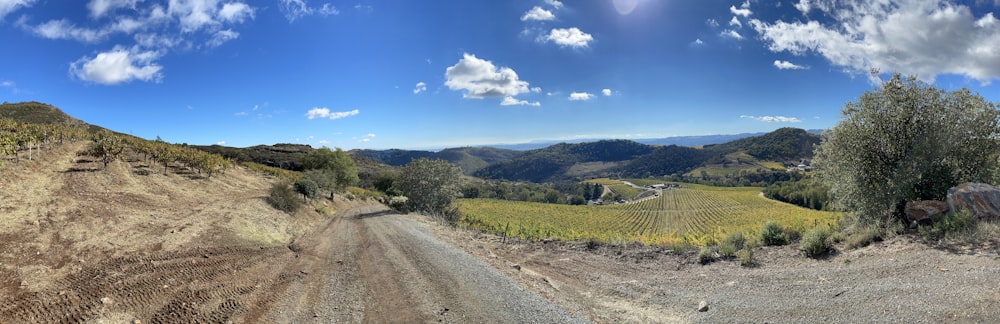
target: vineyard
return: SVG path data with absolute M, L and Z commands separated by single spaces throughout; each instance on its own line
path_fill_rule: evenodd
M 669 244 L 682 241 L 696 245 L 705 245 L 721 239 L 727 233 L 739 231 L 755 233 L 765 221 L 775 220 L 790 228 L 801 231 L 817 226 L 833 226 L 839 217 L 837 213 L 816 211 L 766 199 L 760 196 L 760 187 L 718 187 L 684 184 L 682 188 L 663 190 L 658 197 L 634 203 L 603 206 L 574 206 L 481 199 L 460 200 L 458 204 L 463 217 L 461 226 L 533 240 L 549 238 L 562 240 L 593 239 L 610 243 L 641 242 L 645 244 Z M 631 181 L 644 186 L 643 181 Z

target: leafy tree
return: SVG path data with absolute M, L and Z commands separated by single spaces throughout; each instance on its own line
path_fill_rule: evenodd
M 335 186 L 331 189 L 331 199 L 334 191 L 341 191 L 352 185 L 356 184 L 359 180 L 356 167 L 353 160 L 340 148 L 333 151 L 325 147 L 307 153 L 303 158 L 302 162 L 304 169 L 308 170 L 312 169 L 332 171 Z
M 336 190 L 336 175 L 333 170 L 325 169 L 312 169 L 302 172 L 302 179 L 308 179 L 316 184 L 317 184 L 318 189 L 325 190 L 330 192 L 330 198 L 333 199 L 333 194 Z
M 446 212 L 454 198 L 460 195 L 459 189 L 462 173 L 458 167 L 444 160 L 432 160 L 423 158 L 413 160 L 402 169 L 394 184 L 397 190 L 410 199 L 409 204 L 414 210 L 432 213 L 441 213 Z
M 319 188 L 317 183 L 307 178 L 302 178 L 294 183 L 295 191 L 303 195 L 303 199 L 305 200 L 308 198 L 316 198 Z
M 860 222 L 869 225 L 883 225 L 893 218 L 900 219 L 906 201 L 918 199 L 943 199 L 948 188 L 962 182 L 986 180 L 1000 155 L 1000 131 L 996 106 L 966 89 L 948 92 L 936 89 L 911 77 L 903 79 L 899 74 L 895 74 L 876 89 L 862 94 L 858 101 L 847 103 L 842 111 L 843 120 L 823 136 L 823 141 L 817 150 L 814 165 L 817 169 L 817 178 L 828 187 L 835 207 L 853 211 Z

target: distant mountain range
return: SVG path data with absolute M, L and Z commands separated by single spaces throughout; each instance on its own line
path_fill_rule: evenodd
M 634 139 L 633 141 L 644 144 L 653 145 L 673 145 L 694 147 L 715 144 L 720 144 L 744 138 L 767 134 L 767 132 L 757 132 L 755 133 L 725 134 L 713 135 L 679 136 L 675 136 L 662 138 Z M 542 148 L 561 143 L 578 143 L 595 142 L 603 139 L 576 139 L 565 141 L 546 140 L 515 144 L 499 144 L 483 145 L 480 147 L 487 147 L 523 151 Z M 820 134 L 824 131 L 820 129 L 811 129 L 806 131 L 813 134 Z

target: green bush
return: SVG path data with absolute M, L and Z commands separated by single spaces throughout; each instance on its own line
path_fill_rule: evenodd
M 882 240 L 882 231 L 875 227 L 865 227 L 847 236 L 846 241 L 846 246 L 849 250 L 866 246 L 874 242 Z
M 829 234 L 828 230 L 822 226 L 818 226 L 808 231 L 804 234 L 800 243 L 800 249 L 804 251 L 808 257 L 817 257 L 826 253 L 830 250 L 830 246 L 827 241 Z
M 925 226 L 920 228 L 920 232 L 928 239 L 935 239 L 950 238 L 966 234 L 976 227 L 977 223 L 969 211 L 964 210 L 959 212 L 950 212 L 930 226 Z
M 735 253 L 738 261 L 740 265 L 746 267 L 754 266 L 756 263 L 754 259 L 754 254 L 752 246 L 747 246 Z
M 290 214 L 294 214 L 301 207 L 301 203 L 297 196 L 297 193 L 293 190 L 288 182 L 280 182 L 273 185 L 272 184 L 267 201 L 272 207 Z
M 746 240 L 742 232 L 734 232 L 727 235 L 719 245 L 719 252 L 721 256 L 726 257 L 733 257 L 737 255 L 737 251 L 743 249 L 745 244 Z
M 318 184 L 314 181 L 310 179 L 306 178 L 302 178 L 294 183 L 294 187 L 297 192 L 303 195 L 304 198 L 314 198 L 318 195 L 319 189 Z
M 760 232 L 760 242 L 766 246 L 783 245 L 787 244 L 788 240 L 785 232 L 781 224 L 775 221 L 769 221 L 763 225 Z

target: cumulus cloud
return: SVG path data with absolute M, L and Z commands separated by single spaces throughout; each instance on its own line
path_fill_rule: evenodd
M 359 139 L 359 142 L 369 142 L 373 140 L 376 136 L 377 135 L 373 133 L 369 133 Z
M 590 93 L 584 92 L 573 92 L 568 96 L 569 100 L 574 101 L 583 101 L 590 100 L 594 95 Z
M 745 1 L 741 6 L 740 8 L 736 8 L 735 6 L 731 6 L 730 8 L 730 12 L 735 15 L 745 17 L 751 16 L 752 12 L 749 8 L 749 1 Z
M 730 26 L 737 26 L 737 28 L 741 28 L 742 26 L 742 24 L 736 16 L 733 16 L 729 23 Z
M 0 19 L 3 19 L 6 15 L 15 11 L 20 8 L 25 7 L 29 7 L 37 0 L 0 0 Z
M 602 89 L 601 93 L 605 96 L 611 96 L 612 94 L 612 93 L 611 89 L 604 88 L 606 89 Z
M 520 19 L 522 21 L 526 21 L 530 20 L 535 21 L 549 21 L 555 19 L 555 15 L 550 11 L 544 9 L 538 6 L 535 6 L 530 10 L 526 12 Z
M 556 9 L 563 7 L 563 5 L 561 1 L 557 0 L 546 0 L 544 1 L 547 5 L 551 6 Z
M 746 119 L 750 119 L 770 123 L 774 122 L 783 123 L 798 123 L 802 121 L 797 118 L 793 117 L 777 116 L 759 116 L 741 115 L 740 118 Z
M 279 7 L 289 22 L 293 22 L 298 19 L 308 16 L 316 14 L 321 16 L 338 15 L 339 11 L 336 7 L 329 3 L 324 3 L 322 6 L 314 7 L 308 5 L 307 0 L 279 0 Z
M 163 54 L 153 51 L 144 51 L 135 47 L 128 49 L 118 46 L 109 51 L 99 53 L 93 57 L 83 57 L 70 64 L 70 74 L 81 80 L 109 85 L 117 84 L 134 80 L 151 81 L 159 81 L 162 77 L 162 67 L 154 62 Z
M 312 119 L 321 119 L 326 118 L 332 120 L 341 119 L 357 115 L 361 112 L 357 109 L 349 111 L 337 112 L 333 112 L 329 109 L 325 107 L 317 107 L 311 109 L 306 113 L 306 117 L 311 120 Z
M 713 28 L 719 27 L 719 24 L 717 20 L 711 18 L 706 20 L 706 25 Z
M 562 46 L 567 46 L 576 48 L 583 47 L 588 47 L 590 43 L 593 39 L 592 35 L 586 33 L 575 27 L 569 28 L 553 28 L 545 38 L 546 41 L 550 41 Z
M 786 69 L 791 69 L 795 70 L 800 69 L 806 69 L 806 67 L 804 66 L 797 65 L 788 61 L 778 60 L 773 61 L 773 65 L 779 69 L 785 70 Z
M 502 100 L 501 105 L 504 106 L 520 105 L 535 106 L 541 106 L 540 102 L 531 102 L 524 100 L 519 100 L 513 97 L 507 96 Z
M 223 141 L 216 142 L 215 145 L 221 145 L 219 146 L 226 145 L 226 141 L 223 140 Z
M 418 94 L 427 90 L 426 84 L 423 82 L 418 82 L 413 90 L 414 95 L 415 94 Z
M 464 90 L 464 98 L 512 97 L 522 93 L 529 92 L 529 83 L 519 79 L 517 74 L 513 69 L 506 67 L 497 68 L 491 61 L 480 59 L 472 54 L 465 53 L 462 58 L 454 65 L 447 68 L 445 74 L 446 78 L 445 85 L 452 90 Z
M 701 38 L 696 38 L 696 40 L 692 43 L 695 45 L 703 45 L 704 43 L 705 42 L 700 39 Z
M 818 54 L 834 65 L 854 74 L 867 74 L 871 68 L 916 75 L 927 81 L 932 81 L 939 74 L 963 75 L 987 83 L 1000 77 L 1000 50 L 996 49 L 1000 41 L 1000 25 L 992 12 L 976 17 L 968 6 L 947 1 L 897 0 L 861 0 L 845 3 L 829 0 L 799 1 L 797 8 L 804 12 L 814 11 L 826 18 L 821 20 L 767 22 L 753 19 L 750 24 L 772 52 L 788 52 L 795 55 Z

